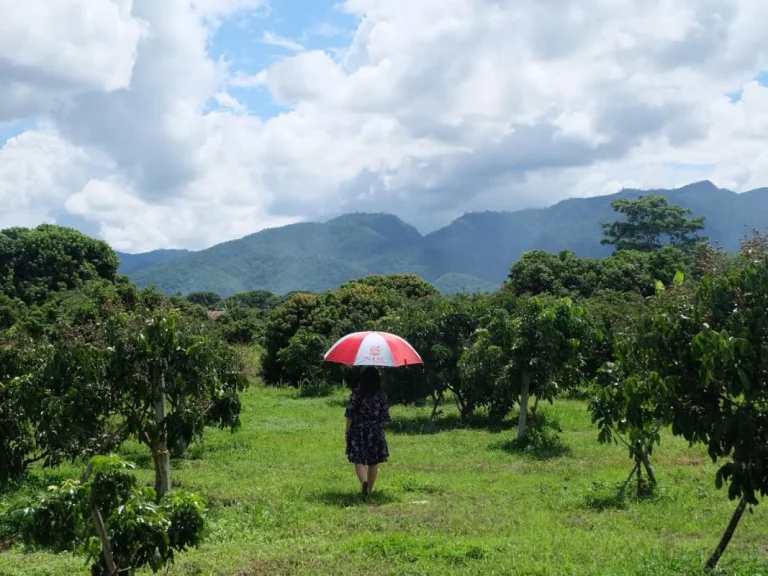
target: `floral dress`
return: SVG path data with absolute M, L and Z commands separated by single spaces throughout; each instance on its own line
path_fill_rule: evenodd
M 362 396 L 359 390 L 355 390 L 352 394 L 346 412 L 346 417 L 352 420 L 347 443 L 346 453 L 350 462 L 355 464 L 372 465 L 386 462 L 389 456 L 387 443 L 382 425 L 390 420 L 389 408 L 386 396 L 382 391 L 366 398 Z

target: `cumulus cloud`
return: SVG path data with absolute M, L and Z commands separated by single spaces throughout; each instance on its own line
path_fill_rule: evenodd
M 468 210 L 508 209 L 547 204 L 569 196 L 611 193 L 622 186 L 659 187 L 707 178 L 738 191 L 768 184 L 768 157 L 763 140 L 768 123 L 768 89 L 753 80 L 768 65 L 768 52 L 761 29 L 768 7 L 762 0 L 584 0 L 580 2 L 467 0 L 346 0 L 341 7 L 359 22 L 345 51 L 311 50 L 271 32 L 262 33 L 264 42 L 297 51 L 256 72 L 239 70 L 212 57 L 218 25 L 241 14 L 267 14 L 268 3 L 258 0 L 62 0 L 58 2 L 0 0 L 0 87 L 7 96 L 0 103 L 0 121 L 30 117 L 43 118 L 51 127 L 21 135 L 0 149 L 0 199 L 14 198 L 1 223 L 28 223 L 69 213 L 95 223 L 105 238 L 120 249 L 140 250 L 164 246 L 199 248 L 275 225 L 356 210 L 392 211 L 428 230 Z M 248 108 L 247 88 L 264 89 L 288 111 L 267 119 Z M 35 198 L 45 194 L 45 209 Z
M 15 226 L 33 227 L 43 222 L 52 221 L 69 196 L 79 190 L 87 180 L 88 171 L 93 167 L 85 150 L 69 144 L 52 131 L 36 130 L 26 132 L 7 141 L 0 153 L 0 228 Z
M 66 104 L 71 98 L 88 91 L 108 92 L 129 87 L 138 44 L 147 32 L 147 23 L 131 15 L 131 0 L 68 0 L 64 2 L 52 2 L 45 0 L 0 0 L 0 92 L 4 95 L 0 102 L 0 121 L 47 113 Z

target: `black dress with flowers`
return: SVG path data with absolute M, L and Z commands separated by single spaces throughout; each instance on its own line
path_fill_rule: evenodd
M 386 462 L 389 456 L 388 447 L 382 424 L 390 420 L 389 408 L 386 396 L 382 391 L 369 397 L 363 397 L 358 389 L 352 393 L 345 417 L 353 419 L 349 433 L 346 451 L 349 461 L 356 464 L 373 465 Z

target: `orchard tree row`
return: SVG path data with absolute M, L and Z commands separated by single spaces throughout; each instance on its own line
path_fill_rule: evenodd
M 108 246 L 69 229 L 46 225 L 33 229 L 11 229 L 0 232 L 0 490 L 23 482 L 30 465 L 56 466 L 65 461 L 88 463 L 82 478 L 70 480 L 4 516 L 0 525 L 26 544 L 56 551 L 77 550 L 92 557 L 94 574 L 116 574 L 148 565 L 157 570 L 173 560 L 174 553 L 197 544 L 204 522 L 205 504 L 198 496 L 171 490 L 171 454 L 181 454 L 208 426 L 239 427 L 240 393 L 247 383 L 238 352 L 224 341 L 205 313 L 183 299 L 169 299 L 152 289 L 140 290 L 117 273 L 118 259 Z M 142 442 L 154 462 L 154 488 L 138 486 L 128 464 L 112 456 L 129 437 Z

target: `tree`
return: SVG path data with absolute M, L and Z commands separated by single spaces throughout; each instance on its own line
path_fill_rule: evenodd
M 30 463 L 28 457 L 34 448 L 34 438 L 29 422 L 31 415 L 19 382 L 28 371 L 33 369 L 30 364 L 33 356 L 31 342 L 27 339 L 13 338 L 10 334 L 0 332 L 0 487 L 4 486 L 11 480 L 21 475 Z
M 274 308 L 278 301 L 278 297 L 271 292 L 264 290 L 254 290 L 252 291 L 240 292 L 224 300 L 222 305 L 228 310 L 234 307 L 239 307 L 252 308 L 262 310 L 268 310 Z
M 388 393 L 399 402 L 419 402 L 431 397 L 433 405 L 431 418 L 435 418 L 446 391 L 453 391 L 463 419 L 468 419 L 474 407 L 464 401 L 466 397 L 461 394 L 462 380 L 459 367 L 459 362 L 465 347 L 470 341 L 486 310 L 488 297 L 478 295 L 458 295 L 450 297 L 432 296 L 413 302 L 393 311 L 378 322 L 377 329 L 395 333 L 403 337 L 418 351 L 424 362 L 422 367 L 388 372 L 384 375 Z
M 0 288 L 9 296 L 17 298 L 28 304 L 42 304 L 54 292 L 70 290 L 89 280 L 101 278 L 113 281 L 116 277 L 119 261 L 115 253 L 105 242 L 92 239 L 71 228 L 45 224 L 33 229 L 11 228 L 0 231 Z
M 156 572 L 174 561 L 175 554 L 199 544 L 205 523 L 205 501 L 196 495 L 178 492 L 160 499 L 158 503 L 153 489 L 139 486 L 135 477 L 131 472 L 133 465 L 114 456 L 93 457 L 80 481 L 68 480 L 49 488 L 47 492 L 32 499 L 9 513 L 17 517 L 18 535 L 27 546 L 44 548 L 56 552 L 74 551 L 86 554 L 92 562 L 91 573 L 95 576 L 114 576 L 119 573 L 130 574 L 146 565 Z
M 516 400 L 511 382 L 510 359 L 509 353 L 514 347 L 514 316 L 503 308 L 494 308 L 484 320 L 482 327 L 475 331 L 470 345 L 466 346 L 459 361 L 460 380 L 454 389 L 461 411 L 462 419 L 466 420 L 476 407 L 486 407 L 492 420 L 502 421 L 512 409 Z
M 401 297 L 409 299 L 417 299 L 439 295 L 439 292 L 436 287 L 417 276 L 412 274 L 396 274 L 392 275 L 373 275 L 360 279 L 351 281 L 343 285 L 341 289 L 356 284 L 364 285 L 382 289 L 391 290 L 399 294 Z
M 4 463 L 1 483 L 23 473 L 29 464 L 40 461 L 46 466 L 55 466 L 65 460 L 88 456 L 108 449 L 116 439 L 114 423 L 109 416 L 112 403 L 112 385 L 104 375 L 105 349 L 103 323 L 109 317 L 124 314 L 137 305 L 141 297 L 135 286 L 119 278 L 114 283 L 104 279 L 89 280 L 75 290 L 51 293 L 51 299 L 40 305 L 23 308 L 12 328 L 0 334 L 0 419 L 3 430 L 1 443 Z
M 572 296 L 590 297 L 600 286 L 600 260 L 584 259 L 569 251 L 562 251 L 556 255 L 540 250 L 525 253 L 511 268 L 505 288 L 519 296 L 537 296 L 543 294 L 548 294 L 559 297 Z
M 302 327 L 310 327 L 313 313 L 321 304 L 320 298 L 313 294 L 296 294 L 271 311 L 267 319 L 264 331 L 264 346 L 265 350 L 261 363 L 261 375 L 265 383 L 269 385 L 280 385 L 284 379 L 283 371 L 279 356 L 279 352 L 288 346 L 291 338 Z
M 24 303 L 17 299 L 8 296 L 0 291 L 0 331 L 8 329 L 12 326 L 25 314 L 26 310 Z
M 751 262 L 759 262 L 768 256 L 768 234 L 762 233 L 758 230 L 752 230 L 750 235 L 744 237 L 740 243 L 740 253 L 743 258 Z
M 746 507 L 758 505 L 758 497 L 768 495 L 768 330 L 768 259 L 733 268 L 722 276 L 707 276 L 701 284 L 691 305 L 683 300 L 676 310 L 646 318 L 638 330 L 642 336 L 636 343 L 643 348 L 642 365 L 636 376 L 659 391 L 656 402 L 667 407 L 663 418 L 671 423 L 673 434 L 682 436 L 692 444 L 699 443 L 706 445 L 713 462 L 725 460 L 716 473 L 715 482 L 718 487 L 727 485 L 729 499 L 738 500 L 738 505 L 718 545 L 706 564 L 710 569 L 715 567 L 732 537 Z
M 194 326 L 186 325 L 174 310 L 160 310 L 135 315 L 110 323 L 106 336 L 108 357 L 106 370 L 114 401 L 111 410 L 123 420 L 126 434 L 134 436 L 151 450 L 155 468 L 155 488 L 158 498 L 162 497 L 171 487 L 170 448 L 177 446 L 181 452 L 196 437 L 202 434 L 204 425 L 216 425 L 234 430 L 239 426 L 240 401 L 239 394 L 247 385 L 240 359 L 230 347 Z
M 249 345 L 263 338 L 266 315 L 264 311 L 256 307 L 232 306 L 227 309 L 226 313 L 216 319 L 216 328 L 225 340 L 231 344 L 238 344 Z
M 262 374 L 266 383 L 273 385 L 282 384 L 299 385 L 285 369 L 279 354 L 290 345 L 291 338 L 302 328 L 331 342 L 349 333 L 372 329 L 378 320 L 403 303 L 403 298 L 394 290 L 357 283 L 351 283 L 340 289 L 320 295 L 297 294 L 270 312 L 264 331 L 265 354 L 262 359 Z M 324 367 L 325 381 L 341 383 L 346 373 L 344 367 L 336 365 Z M 309 365 L 314 363 L 318 368 L 322 363 L 322 355 L 303 358 L 306 366 L 297 372 L 295 364 L 291 369 L 291 374 L 307 373 L 315 369 Z
M 137 295 L 132 291 L 94 280 L 75 293 L 58 293 L 51 302 L 58 305 L 48 309 L 48 304 L 36 309 L 42 313 L 37 341 L 26 335 L 28 318 L 0 338 L 0 425 L 4 431 L 0 451 L 8 476 L 22 474 L 28 464 L 41 460 L 45 466 L 56 466 L 64 460 L 86 457 L 116 448 L 131 434 L 151 448 L 156 467 L 156 491 L 162 497 L 170 485 L 169 451 L 182 452 L 206 425 L 238 427 L 240 406 L 238 393 L 247 385 L 240 359 L 234 350 L 219 339 L 207 319 L 195 321 L 170 308 L 164 297 L 151 290 L 144 291 L 132 311 L 123 305 Z M 59 314 L 60 318 L 47 318 L 48 312 Z
M 613 201 L 611 205 L 616 212 L 625 216 L 625 221 L 601 223 L 605 237 L 601 240 L 602 244 L 613 245 L 617 251 L 626 250 L 637 250 L 643 252 L 652 252 L 661 248 L 666 240 L 671 244 L 687 250 L 691 248 L 701 239 L 696 233 L 704 229 L 705 217 L 688 218 L 692 211 L 677 205 L 670 204 L 666 197 L 658 195 L 639 196 L 636 200 L 628 199 L 620 199 Z
M 322 336 L 301 327 L 291 338 L 287 346 L 279 351 L 278 357 L 282 367 L 284 377 L 289 381 L 299 384 L 317 385 L 321 377 L 323 355 L 329 347 L 329 342 Z
M 3 462 L 0 484 L 24 473 L 30 464 L 41 461 L 45 466 L 55 466 L 66 460 L 90 455 L 112 448 L 113 430 L 109 409 L 112 404 L 113 391 L 109 381 L 104 377 L 103 350 L 93 345 L 64 338 L 53 345 L 39 344 L 22 335 L 10 333 L 5 335 L 0 350 L 0 362 L 3 374 L 0 380 L 0 426 L 3 432 L 0 442 L 0 458 Z
M 208 291 L 201 291 L 199 292 L 193 292 L 187 295 L 186 299 L 191 302 L 209 308 L 218 305 L 222 300 L 220 296 L 217 293 Z
M 624 349 L 620 354 L 621 362 L 607 362 L 600 370 L 598 376 L 599 385 L 589 406 L 592 416 L 592 421 L 597 423 L 599 431 L 598 440 L 603 444 L 612 442 L 621 443 L 626 447 L 634 465 L 629 475 L 619 491 L 618 498 L 622 498 L 626 488 L 633 476 L 637 475 L 637 497 L 644 495 L 644 486 L 641 469 L 645 469 L 652 490 L 658 483 L 650 459 L 654 445 L 660 444 L 660 431 L 669 424 L 667 417 L 667 390 L 657 380 L 639 377 L 630 359 L 632 353 L 631 344 L 624 342 Z
M 531 395 L 537 396 L 533 411 L 534 415 L 539 400 L 552 401 L 560 391 L 573 384 L 576 378 L 568 379 L 581 360 L 579 355 L 580 345 L 588 329 L 587 317 L 584 309 L 575 305 L 568 299 L 548 303 L 538 298 L 529 298 L 522 302 L 510 326 L 512 344 L 509 360 L 509 381 L 513 388 L 513 393 L 519 398 L 520 412 L 518 430 L 518 441 L 524 441 L 526 434 L 529 400 Z
M 555 255 L 539 250 L 525 253 L 512 267 L 504 289 L 518 296 L 529 296 L 550 295 L 558 297 L 591 298 L 603 291 L 637 293 L 644 296 L 654 295 L 656 280 L 669 285 L 678 271 L 685 271 L 688 267 L 686 255 L 679 247 L 667 245 L 653 252 L 624 249 L 609 257 L 600 259 L 583 259 L 568 250 Z
M 454 393 L 467 408 L 479 405 L 485 406 L 496 420 L 506 416 L 515 402 L 519 400 L 520 412 L 518 427 L 518 441 L 525 441 L 529 414 L 529 400 L 531 395 L 537 396 L 531 414 L 535 416 L 539 400 L 552 401 L 559 391 L 578 382 L 576 371 L 581 362 L 580 352 L 581 342 L 590 329 L 585 310 L 572 304 L 570 300 L 545 300 L 535 297 L 500 303 L 497 297 L 491 299 L 489 308 L 471 342 L 464 350 L 459 365 L 463 383 Z
M 647 305 L 648 300 L 635 292 L 621 292 L 605 290 L 582 303 L 586 309 L 591 327 L 581 344 L 581 354 L 584 361 L 581 372 L 584 379 L 591 381 L 598 377 L 600 368 L 606 363 L 614 359 L 616 343 L 626 334 L 631 331 L 638 316 L 643 313 Z

